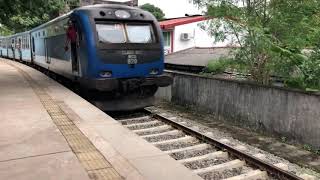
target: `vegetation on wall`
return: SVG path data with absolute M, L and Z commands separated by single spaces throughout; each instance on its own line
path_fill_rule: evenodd
M 262 84 L 270 84 L 270 75 L 275 75 L 283 77 L 287 86 L 299 87 L 304 89 L 311 88 L 320 88 L 320 64 L 319 60 L 320 56 L 320 2 L 316 0 L 223 0 L 193 0 L 196 4 L 206 8 L 207 15 L 213 18 L 207 26 L 207 28 L 217 41 L 224 41 L 231 35 L 236 44 L 240 46 L 239 50 L 236 53 L 234 60 L 247 66 L 252 80 Z M 307 50 L 310 52 L 303 52 Z
M 161 9 L 151 4 L 147 3 L 139 7 L 142 9 L 151 13 L 155 16 L 157 20 L 161 20 L 165 18 L 165 15 Z

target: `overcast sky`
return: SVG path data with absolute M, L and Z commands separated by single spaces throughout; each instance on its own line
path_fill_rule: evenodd
M 194 4 L 190 3 L 190 0 L 138 0 L 139 4 L 139 6 L 145 4 L 145 3 L 149 3 L 154 5 L 160 8 L 165 13 L 165 17 L 167 18 L 184 17 L 186 13 L 187 14 L 193 15 L 197 14 L 201 14 L 202 11 L 197 8 Z M 124 2 L 128 0 L 126 0 L 117 0 L 115 1 Z
M 154 5 L 162 9 L 165 14 L 166 19 L 167 18 L 184 17 L 186 13 L 187 14 L 201 14 L 201 12 L 196 6 L 189 2 L 189 0 L 139 0 L 139 5 L 146 4 L 144 3 L 149 3 Z

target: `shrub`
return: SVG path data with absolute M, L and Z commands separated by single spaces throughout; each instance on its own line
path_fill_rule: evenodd
M 233 60 L 229 59 L 221 58 L 217 60 L 213 60 L 209 61 L 209 62 L 205 70 L 205 72 L 215 74 L 223 73 L 225 70 L 233 64 Z

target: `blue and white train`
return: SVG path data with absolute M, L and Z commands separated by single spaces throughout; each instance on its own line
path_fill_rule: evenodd
M 79 84 L 91 97 L 92 102 L 104 110 L 130 110 L 137 109 L 152 105 L 153 101 L 153 97 L 158 87 L 164 87 L 172 84 L 172 78 L 163 74 L 164 66 L 164 57 L 162 33 L 158 23 L 154 16 L 149 13 L 138 8 L 120 5 L 95 5 L 91 6 L 87 6 L 76 9 L 69 13 L 33 29 L 29 31 L 6 37 L 0 38 L 0 50 L 1 56 L 33 64 L 43 68 Z M 71 54 L 71 48 L 66 49 L 65 45 L 67 38 L 66 31 L 68 27 L 68 23 L 72 22 L 76 26 L 78 37 L 76 54 Z

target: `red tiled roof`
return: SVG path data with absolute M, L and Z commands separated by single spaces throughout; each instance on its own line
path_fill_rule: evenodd
M 160 25 L 162 29 L 170 29 L 176 26 L 180 25 L 187 24 L 200 21 L 206 20 L 207 18 L 203 16 L 195 16 L 193 17 L 186 17 L 173 19 L 165 20 L 160 22 Z

